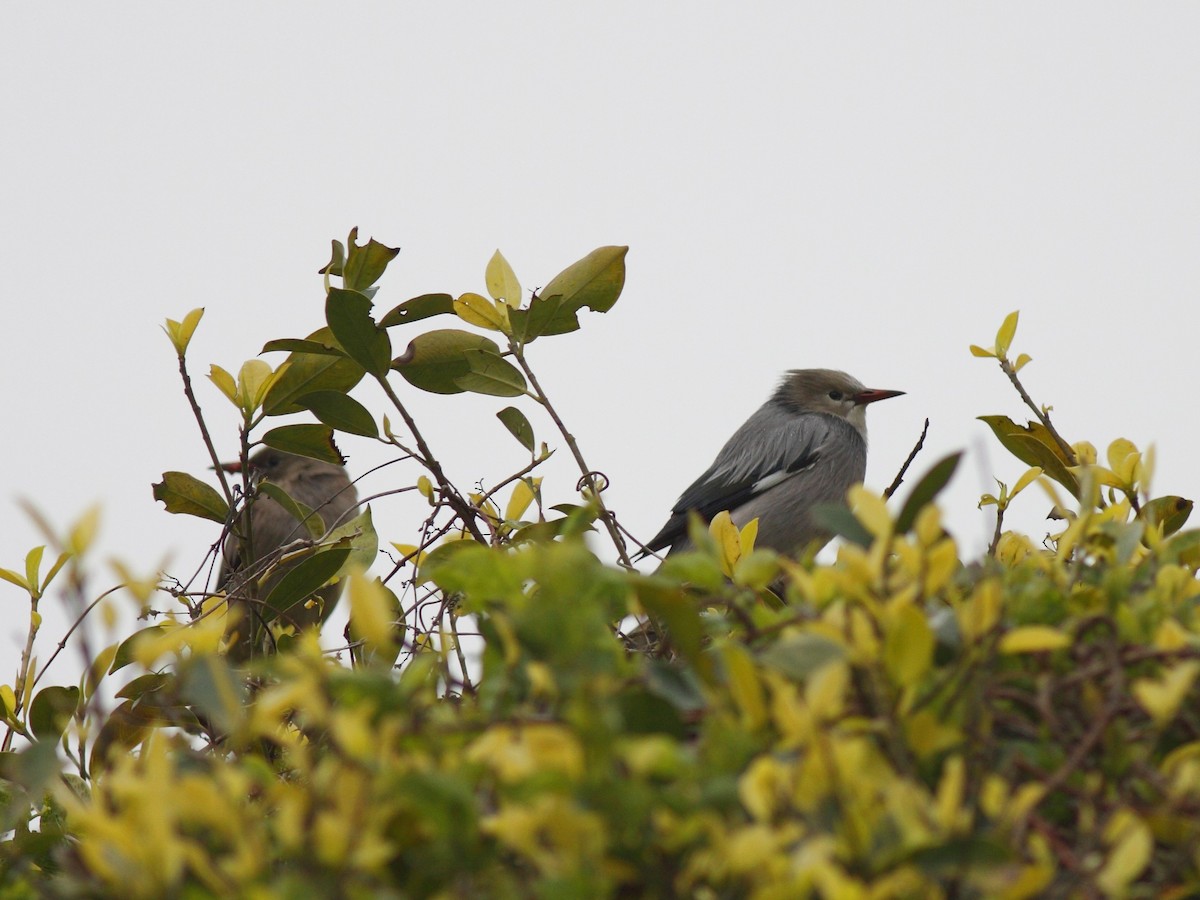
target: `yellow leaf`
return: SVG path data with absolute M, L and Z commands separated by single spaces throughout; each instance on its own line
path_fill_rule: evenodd
M 1107 458 L 1110 468 L 1115 472 L 1120 473 L 1128 457 L 1137 453 L 1137 447 L 1130 441 L 1123 438 L 1118 438 L 1109 445 L 1107 452 Z
M 1041 476 L 1043 472 L 1042 468 L 1036 466 L 1031 468 L 1020 477 L 1012 489 L 1008 499 L 1010 499 L 1014 497 L 1037 478 Z
M 535 498 L 537 489 L 540 485 L 542 478 L 532 478 L 532 487 L 529 479 L 523 478 L 518 480 L 515 484 L 504 514 L 505 520 L 519 520 Z
M 68 554 L 78 556 L 83 554 L 93 542 L 99 527 L 100 515 L 100 506 L 93 506 L 86 510 L 70 528 L 65 549 Z
M 419 567 L 427 554 L 421 551 L 419 547 L 415 545 L 391 542 L 392 546 L 400 555 L 402 559 L 406 559 L 414 565 Z
M 522 300 L 522 293 L 520 284 L 513 270 L 498 248 L 487 265 L 485 278 L 489 293 L 494 300 L 506 302 L 509 307 L 514 308 L 520 307 Z
M 420 475 L 417 481 L 417 487 L 420 494 L 428 501 L 432 504 L 434 501 L 433 488 L 432 483 L 428 476 Z
M 1104 837 L 1110 848 L 1104 864 L 1096 877 L 1096 883 L 1107 896 L 1123 896 L 1127 888 L 1142 872 L 1150 861 L 1154 842 L 1150 828 L 1145 822 L 1129 810 L 1122 809 L 1115 812 L 1104 830 Z
M 214 364 L 210 366 L 209 378 L 233 404 L 238 405 L 239 401 L 237 385 L 232 375 L 224 369 Z
M 1016 628 L 1006 633 L 1000 640 L 999 651 L 1005 654 L 1014 654 L 1057 650 L 1071 645 L 1071 637 L 1052 627 L 1035 625 Z
M 1028 354 L 1022 353 L 1018 357 L 1013 366 L 1014 372 L 1018 372 L 1027 364 L 1033 360 Z
M 204 308 L 196 308 L 189 312 L 181 322 L 170 319 L 166 320 L 165 330 L 173 345 L 179 357 L 184 356 L 196 328 L 204 312 Z
M 0 701 L 3 705 L 3 717 L 6 719 L 12 719 L 15 715 L 17 703 L 13 688 L 9 685 L 0 685 Z
M 978 585 L 970 599 L 956 608 L 957 619 L 965 641 L 972 642 L 979 640 L 993 628 L 998 621 L 1002 603 L 999 585 L 996 580 L 990 579 Z
M 1005 357 L 1015 335 L 1018 323 L 1019 311 L 1014 311 L 1007 316 L 1001 326 L 996 335 L 995 349 L 996 354 L 1001 357 Z
M 851 505 L 856 516 L 874 537 L 883 537 L 889 535 L 892 530 L 892 522 L 884 500 L 879 496 L 860 485 L 856 485 L 850 489 L 849 494 Z
M 32 586 L 25 577 L 12 570 L 0 568 L 0 580 L 7 581 L 27 591 L 31 590 Z
M 748 556 L 754 549 L 758 528 L 759 520 L 755 517 L 741 529 L 739 536 L 740 557 Z
M 256 410 L 261 404 L 264 396 L 271 383 L 273 372 L 269 364 L 262 360 L 254 359 L 245 362 L 239 371 L 238 384 L 242 408 L 249 414 Z
M 1098 459 L 1096 447 L 1088 441 L 1081 441 L 1071 445 L 1077 460 L 1082 465 L 1094 465 Z
M 1200 662 L 1193 660 L 1180 663 L 1168 669 L 1160 679 L 1142 678 L 1133 682 L 1132 691 L 1138 702 L 1154 720 L 1159 727 L 1164 727 L 1174 718 L 1183 702 L 1192 688 L 1197 676 L 1200 672 Z
M 907 687 L 913 684 L 925 674 L 932 662 L 935 639 L 923 613 L 910 604 L 899 610 L 894 617 L 894 621 L 884 634 L 883 661 L 889 675 L 898 686 Z
M 968 823 L 969 814 L 963 808 L 963 799 L 966 773 L 964 761 L 961 756 L 955 755 L 946 760 L 937 789 L 935 815 L 938 823 L 945 832 L 957 831 Z
M 973 344 L 968 347 L 971 353 L 974 357 L 995 358 L 996 354 L 992 351 Z
M 757 730 L 766 719 L 767 711 L 764 690 L 756 671 L 754 663 L 746 649 L 740 645 L 730 643 L 722 647 L 722 657 L 727 675 L 730 694 L 743 715 L 743 721 L 750 730 Z
M 727 511 L 722 511 L 715 516 L 709 524 L 709 531 L 715 542 L 718 550 L 723 571 L 726 576 L 731 576 L 734 565 L 740 557 L 740 536 Z
M 453 310 L 465 322 L 485 329 L 509 333 L 510 329 L 507 305 L 496 303 L 476 293 L 468 292 L 453 301 Z
M 356 639 L 363 640 L 371 647 L 382 651 L 393 646 L 396 613 L 388 593 L 379 580 L 362 574 L 355 574 L 349 578 L 350 622 L 350 633 Z
M 849 667 L 844 661 L 825 665 L 810 677 L 805 687 L 805 698 L 815 719 L 829 720 L 841 715 L 844 707 L 845 692 L 849 681 Z

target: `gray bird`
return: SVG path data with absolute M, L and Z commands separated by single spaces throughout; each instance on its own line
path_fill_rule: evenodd
M 720 511 L 728 511 L 739 528 L 755 518 L 759 519 L 756 545 L 790 555 L 801 551 L 812 541 L 829 537 L 813 520 L 812 510 L 820 504 L 844 503 L 848 489 L 865 476 L 867 445 L 865 409 L 869 403 L 901 395 L 902 391 L 869 389 L 844 372 L 825 369 L 789 370 L 772 397 L 743 424 L 722 448 L 712 465 L 678 499 L 666 524 L 646 545 L 650 550 L 674 553 L 688 548 L 687 523 L 691 510 L 708 522 Z
M 314 594 L 321 602 L 308 607 L 301 601 L 281 613 L 266 610 L 252 599 L 262 600 L 297 562 L 277 566 L 264 584 L 254 590 L 249 583 L 261 577 L 266 562 L 283 547 L 299 539 L 310 537 L 308 526 L 266 494 L 257 494 L 251 504 L 249 534 L 240 534 L 240 517 L 223 543 L 223 564 L 219 585 L 247 607 L 238 629 L 244 642 L 250 634 L 261 635 L 265 622 L 276 618 L 300 628 L 319 624 L 337 602 L 341 589 L 341 583 L 326 586 Z M 289 497 L 315 511 L 327 530 L 349 521 L 358 502 L 356 490 L 345 469 L 340 466 L 264 447 L 249 457 L 249 465 L 256 479 L 268 481 L 280 487 Z M 240 463 L 223 465 L 227 471 L 240 472 Z M 255 639 L 241 649 L 259 644 Z M 237 578 L 244 571 L 246 578 Z

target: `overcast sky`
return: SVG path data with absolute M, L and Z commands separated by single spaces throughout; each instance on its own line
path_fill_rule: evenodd
M 870 487 L 886 487 L 929 417 L 932 428 L 917 473 L 955 448 L 969 455 L 943 505 L 966 553 L 984 548 L 992 520 L 974 507 L 993 474 L 1012 483 L 1025 468 L 1002 452 L 976 415 L 1024 413 L 995 364 L 969 356 L 968 343 L 989 344 L 1005 313 L 1023 311 L 1014 351 L 1033 355 L 1024 381 L 1069 438 L 1104 446 L 1118 435 L 1158 447 L 1158 492 L 1200 496 L 1193 403 L 1200 247 L 1200 7 L 1193 4 L 543 3 L 471 4 L 6 4 L 0 19 L 1 148 L 0 225 L 3 450 L 0 483 L 0 566 L 22 570 L 25 551 L 43 540 L 15 501 L 26 497 L 60 527 L 97 502 L 104 516 L 88 590 L 93 597 L 117 581 L 105 561 L 117 556 L 139 572 L 191 573 L 218 526 L 165 513 L 149 489 L 165 469 L 203 473 L 208 461 L 159 323 L 202 305 L 207 311 L 189 355 L 201 402 L 222 454 L 236 454 L 236 415 L 203 375 L 213 362 L 233 371 L 272 338 L 302 336 L 322 324 L 321 265 L 351 227 L 403 250 L 380 285 L 383 309 L 423 292 L 482 290 L 485 262 L 500 247 L 528 289 L 601 244 L 629 244 L 627 288 L 609 315 L 585 314 L 581 332 L 535 343 L 530 359 L 593 466 L 610 476 L 609 502 L 629 529 L 649 538 L 674 501 L 788 368 L 827 366 L 908 395 L 871 408 Z M 436 451 L 459 483 L 489 482 L 522 465 L 524 453 L 492 416 L 508 401 L 467 396 L 432 398 L 404 390 Z M 1 582 L 0 681 L 10 683 L 28 615 L 21 592 Z M 412 541 L 419 510 L 382 500 L 374 508 L 383 540 Z M 549 498 L 568 500 L 575 480 L 564 448 L 546 474 Z M 52 592 L 38 652 L 44 659 L 64 632 L 68 618 Z M 1047 502 L 1032 491 L 1011 518 L 1040 538 Z M 368 440 L 341 440 L 355 475 L 385 458 Z M 361 485 L 364 495 L 413 481 L 394 466 Z M 540 439 L 561 446 L 545 418 L 528 409 Z M 382 413 L 381 397 L 364 385 L 355 396 Z M 73 678 L 70 661 L 50 677 Z

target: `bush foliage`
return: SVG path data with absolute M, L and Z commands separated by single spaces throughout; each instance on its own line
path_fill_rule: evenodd
M 60 644 L 85 647 L 86 614 L 105 598 L 87 593 L 94 513 L 49 540 L 51 565 L 39 547 L 1 578 L 28 593 L 33 623 L 15 682 L 0 687 L 3 896 L 865 897 L 1193 896 L 1200 888 L 1199 531 L 1184 531 L 1190 501 L 1148 495 L 1151 455 L 1116 440 L 1101 465 L 1091 444 L 1066 442 L 1018 379 L 1028 357 L 1009 358 L 1016 313 L 979 357 L 995 358 L 1035 417 L 1027 424 L 985 415 L 1000 444 L 1031 468 L 1016 483 L 980 500 L 998 512 L 994 541 L 982 559 L 963 560 L 933 501 L 958 464 L 957 454 L 928 467 L 900 504 L 856 488 L 849 507 L 824 513 L 841 539 L 833 563 L 786 559 L 753 547 L 754 525 L 738 531 L 725 515 L 691 527 L 697 551 L 672 557 L 651 573 L 632 568 L 634 542 L 604 503 L 604 486 L 530 367 L 533 342 L 578 329 L 582 311 L 608 312 L 623 289 L 625 247 L 600 247 L 528 297 L 499 252 L 486 267 L 486 293 L 421 295 L 377 316 L 376 283 L 397 251 L 350 236 L 325 268 L 325 324 L 303 339 L 272 339 L 263 351 L 289 354 L 277 367 L 252 359 L 234 374 L 213 365 L 210 381 L 242 414 L 242 458 L 258 444 L 338 462 L 334 431 L 386 443 L 403 462 L 390 482 L 425 497 L 430 511 L 379 578 L 363 574 L 379 553 L 370 513 L 287 547 L 291 596 L 303 600 L 332 579 L 344 580 L 351 621 L 342 651 L 322 651 L 315 633 L 275 632 L 275 653 L 240 663 L 225 654 L 238 616 L 199 576 L 123 582 L 154 620 L 125 640 L 91 653 L 79 684 L 51 685 L 30 653 L 50 584 L 80 610 L 81 629 Z M 444 469 L 402 399 L 411 390 L 514 398 L 554 431 L 581 471 L 577 489 L 551 498 L 536 473 L 551 452 L 516 405 L 497 411 L 530 462 L 489 489 L 462 490 Z M 168 471 L 153 490 L 169 512 L 211 518 L 226 533 L 266 487 Z M 1050 535 L 1039 541 L 1004 528 L 1004 511 L 1038 485 L 1054 509 Z M 187 368 L 187 348 L 203 311 L 165 325 L 203 441 L 218 462 Z M 373 380 L 389 412 L 371 412 L 347 392 Z

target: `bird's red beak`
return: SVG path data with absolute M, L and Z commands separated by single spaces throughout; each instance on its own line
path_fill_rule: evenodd
M 867 389 L 855 394 L 852 398 L 857 405 L 864 405 L 905 394 L 905 391 L 877 389 Z
M 236 474 L 242 472 L 242 466 L 240 461 L 235 461 L 231 462 L 219 463 L 219 468 L 226 472 Z

